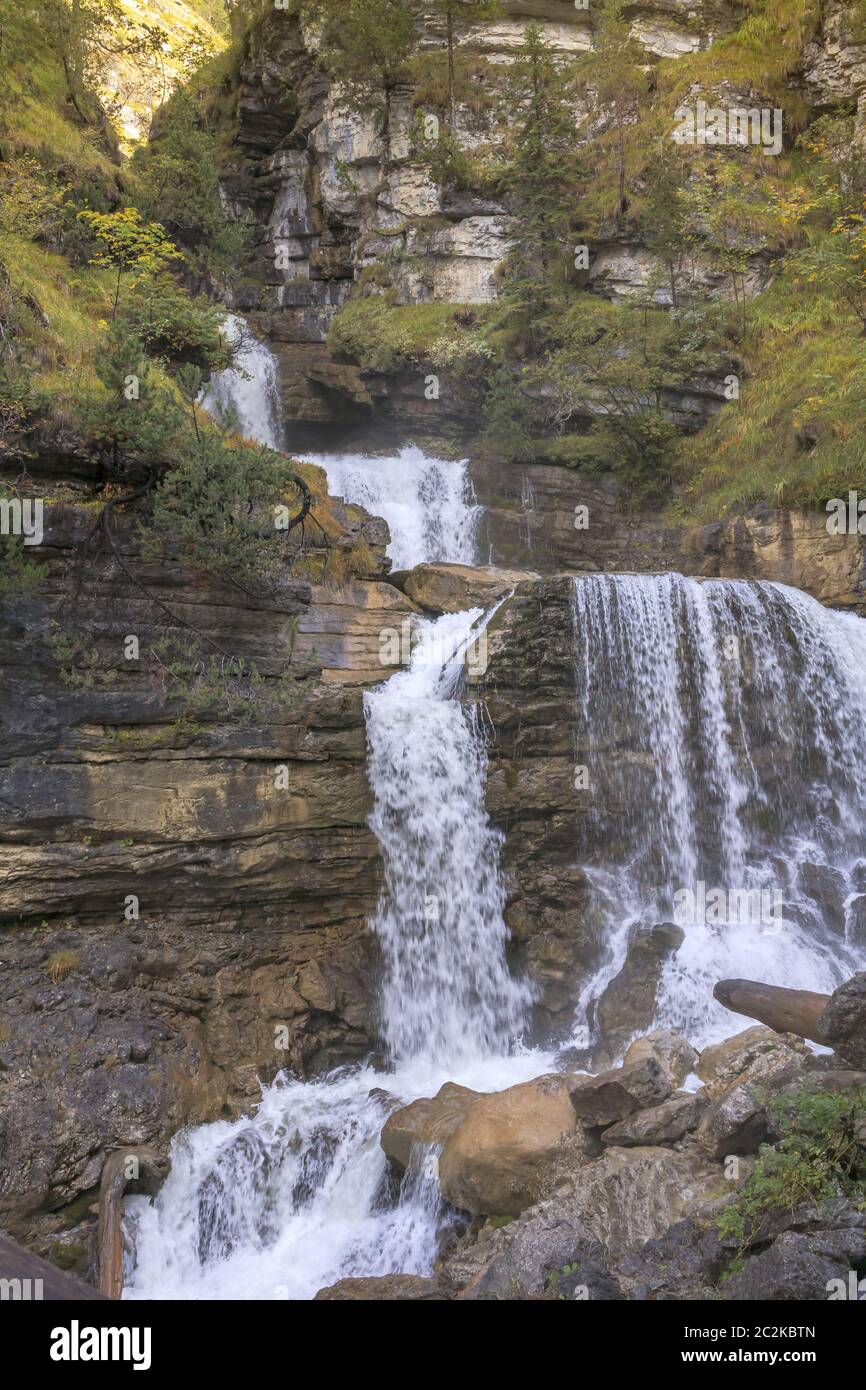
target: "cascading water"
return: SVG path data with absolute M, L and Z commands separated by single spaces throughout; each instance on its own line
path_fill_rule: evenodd
M 499 842 L 484 809 L 484 746 L 473 717 L 452 695 L 479 610 L 421 623 L 410 667 L 365 696 L 375 830 L 384 856 L 385 890 L 374 924 L 383 949 L 382 1030 L 395 1066 L 387 1075 L 362 1067 L 310 1085 L 283 1078 L 265 1092 L 255 1118 L 205 1126 L 180 1136 L 172 1147 L 172 1170 L 155 1204 L 138 1197 L 128 1201 L 128 1237 L 135 1251 L 124 1294 L 131 1298 L 306 1298 L 340 1277 L 398 1272 L 425 1273 L 431 1271 L 443 1217 L 434 1153 L 418 1150 L 396 1197 L 390 1190 L 379 1135 L 389 1109 L 382 1088 L 405 1103 L 454 1080 L 480 1090 L 497 1090 L 551 1069 L 551 1059 L 518 1046 L 530 991 L 510 975 L 505 960 L 506 931 L 498 864 Z
M 588 769 L 592 842 L 605 845 L 603 863 L 588 861 L 602 964 L 583 993 L 586 1010 L 622 966 L 631 929 L 671 920 L 685 930 L 684 942 L 664 966 L 656 1022 L 682 1030 L 697 1046 L 731 1033 L 731 1015 L 712 1001 L 712 986 L 721 978 L 746 975 L 780 985 L 828 991 L 866 960 L 866 942 L 846 907 L 866 885 L 866 791 L 860 770 L 866 723 L 866 623 L 853 616 L 833 613 L 798 591 L 777 584 L 691 580 L 672 574 L 657 576 L 591 576 L 575 578 L 573 608 L 578 703 L 577 762 Z
M 422 562 L 443 561 L 471 564 L 476 562 L 478 524 L 482 509 L 474 503 L 466 460 L 444 460 L 430 457 L 414 446 L 409 446 L 393 457 L 356 454 L 309 456 L 309 460 L 325 468 L 330 492 L 387 520 L 392 538 L 387 552 L 396 569 L 410 568 Z
M 237 344 L 237 366 L 214 374 L 209 383 L 202 398 L 202 406 L 219 421 L 234 427 L 245 437 L 277 450 L 283 449 L 285 444 L 281 410 L 277 359 L 269 347 L 251 334 L 244 320 L 229 313 L 223 323 L 223 332 L 230 342 Z
M 485 807 L 486 755 L 473 715 L 447 696 L 456 665 L 446 657 L 450 649 L 459 652 L 481 610 L 470 610 L 423 626 L 410 669 L 365 695 L 369 751 L 368 768 L 376 802 L 371 824 L 384 853 L 385 892 L 373 925 L 381 941 L 385 968 L 382 995 L 383 1036 L 395 1058 L 422 1058 L 447 1070 L 507 1052 L 526 1015 L 531 995 L 509 973 L 504 956 L 508 933 L 503 916 L 505 896 L 499 869 L 500 835 L 491 828 Z

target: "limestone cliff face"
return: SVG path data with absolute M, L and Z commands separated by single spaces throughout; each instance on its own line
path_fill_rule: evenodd
M 334 362 L 323 343 L 331 319 L 375 266 L 378 283 L 387 284 L 398 303 L 488 304 L 496 295 L 496 272 L 508 250 L 511 222 L 506 206 L 481 190 L 448 191 L 437 184 L 414 153 L 415 94 L 409 85 L 392 95 L 386 134 L 380 114 L 351 112 L 341 105 L 316 57 L 316 38 L 287 13 L 273 10 L 249 35 L 237 93 L 235 147 L 227 163 L 224 190 L 235 211 L 251 213 L 256 227 L 256 253 L 250 276 L 237 295 L 238 308 L 251 314 L 279 353 L 287 412 L 299 432 L 329 426 L 360 429 L 373 420 L 434 435 L 470 429 L 445 374 L 440 401 L 432 408 L 424 401 L 423 378 L 386 380 Z M 527 20 L 538 20 L 547 43 L 564 54 L 591 49 L 591 28 L 587 15 L 568 0 L 507 0 L 502 19 L 472 23 L 468 14 L 456 37 L 463 51 L 491 60 L 474 104 L 457 106 L 455 131 L 461 147 L 474 153 L 497 140 L 493 101 L 496 79 L 522 41 Z M 735 22 L 733 8 L 672 2 L 634 5 L 633 31 L 647 49 L 648 61 L 697 51 Z M 600 292 L 614 298 L 643 288 L 654 268 L 654 258 L 640 247 L 618 242 L 596 247 L 591 278 Z M 419 53 L 442 50 L 446 41 L 441 20 L 418 3 Z M 702 264 L 694 273 L 708 294 L 719 293 L 723 277 Z M 757 263 L 749 282 L 752 291 L 766 282 L 766 267 Z M 713 386 L 704 382 L 702 410 L 712 408 Z

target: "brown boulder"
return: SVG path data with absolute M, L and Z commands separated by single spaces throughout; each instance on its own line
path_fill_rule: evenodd
M 382 1130 L 380 1138 L 381 1147 L 389 1158 L 405 1170 L 409 1165 L 412 1145 L 416 1143 L 429 1144 L 442 1144 L 461 1123 L 470 1107 L 481 1098 L 481 1094 L 454 1083 L 444 1083 L 435 1097 L 419 1099 L 392 1112 Z
M 667 1075 L 673 1089 L 680 1087 L 694 1070 L 698 1059 L 698 1053 L 684 1037 L 671 1030 L 659 1029 L 635 1040 L 626 1051 L 623 1060 L 625 1066 L 649 1057 L 657 1061 Z
M 575 1134 L 577 1123 L 569 1096 L 575 1078 L 553 1073 L 481 1098 L 471 1106 L 444 1146 L 439 1165 L 441 1191 L 453 1205 L 479 1215 L 518 1214 L 536 1199 L 544 1176 L 564 1140 Z

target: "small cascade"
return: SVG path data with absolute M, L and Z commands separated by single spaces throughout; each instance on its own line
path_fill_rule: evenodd
M 583 994 L 587 1010 L 623 964 L 630 932 L 637 926 L 674 921 L 686 937 L 662 972 L 657 1023 L 682 1030 L 697 1046 L 731 1033 L 731 1015 L 712 1001 L 712 986 L 721 978 L 745 975 L 771 983 L 828 992 L 866 958 L 866 940 L 858 940 L 845 921 L 846 903 L 862 889 L 866 870 L 866 791 L 859 767 L 866 727 L 866 622 L 829 611 L 800 592 L 772 583 L 691 580 L 672 574 L 657 576 L 588 576 L 575 579 L 573 607 L 578 715 L 576 762 L 588 768 L 589 842 L 604 846 L 604 862 L 587 861 L 602 963 Z
M 229 313 L 223 323 L 223 331 L 232 343 L 237 343 L 236 366 L 213 375 L 202 397 L 201 405 L 222 424 L 235 429 L 243 436 L 276 450 L 285 448 L 279 387 L 279 369 L 276 357 L 268 346 L 253 336 L 244 320 Z
M 431 457 L 415 446 L 408 446 L 392 457 L 357 454 L 305 456 L 325 469 L 330 492 L 387 520 L 392 538 L 387 551 L 395 569 L 408 569 L 419 563 L 439 561 L 476 564 L 478 523 L 483 509 L 475 503 L 466 460 L 445 460 Z
M 462 652 L 482 611 L 472 610 L 423 624 L 410 668 L 365 696 L 369 756 L 368 769 L 376 805 L 370 822 L 382 849 L 386 888 L 373 927 L 380 939 L 385 967 L 381 998 L 383 1036 L 397 1059 L 422 1058 L 453 1069 L 484 1056 L 506 1055 L 522 1026 L 530 1001 L 529 990 L 513 978 L 506 965 L 505 895 L 499 868 L 500 834 L 491 828 L 485 806 L 486 753 L 473 716 L 457 701 L 444 696 Z
M 310 1298 L 322 1287 L 353 1274 L 430 1273 L 445 1221 L 435 1151 L 419 1149 L 396 1192 L 378 1139 L 393 1098 L 404 1104 L 453 1080 L 479 1090 L 498 1090 L 552 1069 L 552 1058 L 520 1047 L 530 990 L 510 975 L 505 958 L 504 896 L 499 875 L 499 843 L 484 808 L 485 747 L 472 715 L 454 697 L 461 678 L 463 652 L 478 632 L 480 609 L 421 623 L 410 667 L 365 696 L 373 807 L 372 823 L 383 853 L 385 889 L 374 923 L 383 950 L 382 1029 L 395 1069 L 383 1075 L 368 1068 L 350 1069 L 309 1085 L 283 1076 L 265 1092 L 254 1118 L 204 1126 L 179 1136 L 173 1144 L 171 1173 L 155 1202 L 133 1197 L 127 1204 L 127 1239 L 134 1252 L 124 1283 L 127 1298 Z

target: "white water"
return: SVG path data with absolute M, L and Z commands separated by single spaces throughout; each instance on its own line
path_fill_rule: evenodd
M 155 1204 L 136 1197 L 126 1204 L 136 1261 L 126 1276 L 126 1298 L 308 1298 L 340 1277 L 398 1272 L 429 1273 L 445 1220 L 436 1179 L 436 1154 L 418 1149 L 398 1193 L 390 1192 L 379 1135 L 388 1111 L 380 1087 L 406 1104 L 452 1080 L 479 1090 L 499 1090 L 552 1069 L 552 1058 L 518 1045 L 531 992 L 509 974 L 505 961 L 504 897 L 499 874 L 499 836 L 490 826 L 484 806 L 484 747 L 470 712 L 452 697 L 461 669 L 461 654 L 481 613 L 477 610 L 422 624 L 410 668 L 366 695 L 370 777 L 376 803 L 371 822 L 384 854 L 385 890 L 374 925 L 383 951 L 382 1031 L 395 1065 L 389 1074 L 359 1068 L 310 1085 L 284 1078 L 268 1089 L 254 1118 L 203 1126 L 174 1140 L 171 1173 Z
M 270 348 L 252 335 L 244 319 L 229 313 L 223 322 L 223 333 L 237 348 L 237 367 L 224 370 L 213 375 L 202 397 L 201 405 L 222 424 L 235 429 L 243 436 L 277 450 L 283 449 L 285 444 L 279 387 L 278 362 Z
M 715 980 L 735 974 L 827 991 L 865 959 L 844 915 L 849 899 L 866 886 L 866 789 L 859 774 L 866 723 L 866 623 L 827 611 L 801 594 L 775 585 L 691 581 L 671 575 L 580 577 L 574 585 L 575 660 L 579 709 L 575 760 L 590 769 L 592 843 L 605 851 L 588 862 L 600 964 L 581 997 L 584 1012 L 621 967 L 631 928 L 672 919 L 677 890 L 696 886 L 777 889 L 785 900 L 781 923 L 689 920 L 682 945 L 663 973 L 657 1021 L 683 1030 L 697 1045 L 732 1032 L 731 1015 L 711 1002 Z M 383 854 L 385 890 L 372 925 L 382 948 L 381 1032 L 394 1066 L 387 1074 L 359 1067 L 310 1084 L 283 1077 L 266 1090 L 254 1118 L 199 1127 L 174 1140 L 171 1173 L 155 1204 L 136 1197 L 127 1202 L 128 1235 L 134 1246 L 125 1293 L 130 1298 L 306 1298 L 343 1276 L 430 1271 L 447 1215 L 438 1192 L 435 1152 L 418 1150 L 398 1192 L 393 1190 L 378 1139 L 392 1096 L 404 1104 L 453 1080 L 480 1090 L 498 1090 L 553 1068 L 552 1058 L 520 1046 L 531 994 L 507 969 L 499 838 L 484 807 L 485 747 L 472 715 L 452 695 L 475 612 L 421 625 L 411 667 L 365 696 L 374 828 Z M 354 455 L 321 458 L 331 490 L 387 519 L 392 531 L 390 554 L 398 569 L 426 560 L 475 561 L 477 518 L 465 462 L 436 460 L 411 447 L 390 458 Z M 253 339 L 240 373 L 219 374 L 204 403 L 216 413 L 229 411 L 244 434 L 277 448 L 283 443 L 274 357 Z M 833 871 L 838 933 L 827 930 L 825 908 L 807 891 L 815 871 Z
M 657 1022 L 682 1030 L 697 1047 L 732 1033 L 731 1015 L 712 1000 L 713 985 L 722 978 L 745 976 L 784 986 L 830 991 L 864 961 L 864 950 L 844 927 L 845 906 L 866 871 L 866 785 L 862 776 L 862 752 L 866 735 L 866 622 L 830 611 L 798 591 L 776 584 L 694 580 L 665 576 L 587 576 L 574 580 L 574 626 L 579 713 L 576 761 L 588 768 L 592 844 L 605 844 L 604 859 L 587 862 L 602 960 L 581 1001 L 586 1010 L 621 967 L 631 929 L 674 920 L 684 927 L 686 940 L 664 967 Z M 677 913 L 677 892 L 700 883 L 727 893 L 763 888 L 779 913 L 744 912 L 730 895 L 719 912 Z M 830 912 L 807 891 L 817 873 L 829 878 Z M 833 911 L 841 915 L 839 933 L 826 925 Z
M 478 522 L 482 510 L 474 501 L 466 460 L 445 460 L 431 457 L 415 446 L 408 446 L 392 457 L 357 454 L 304 456 L 325 468 L 330 492 L 387 520 L 392 538 L 387 550 L 395 569 L 406 569 L 423 562 L 476 563 Z

